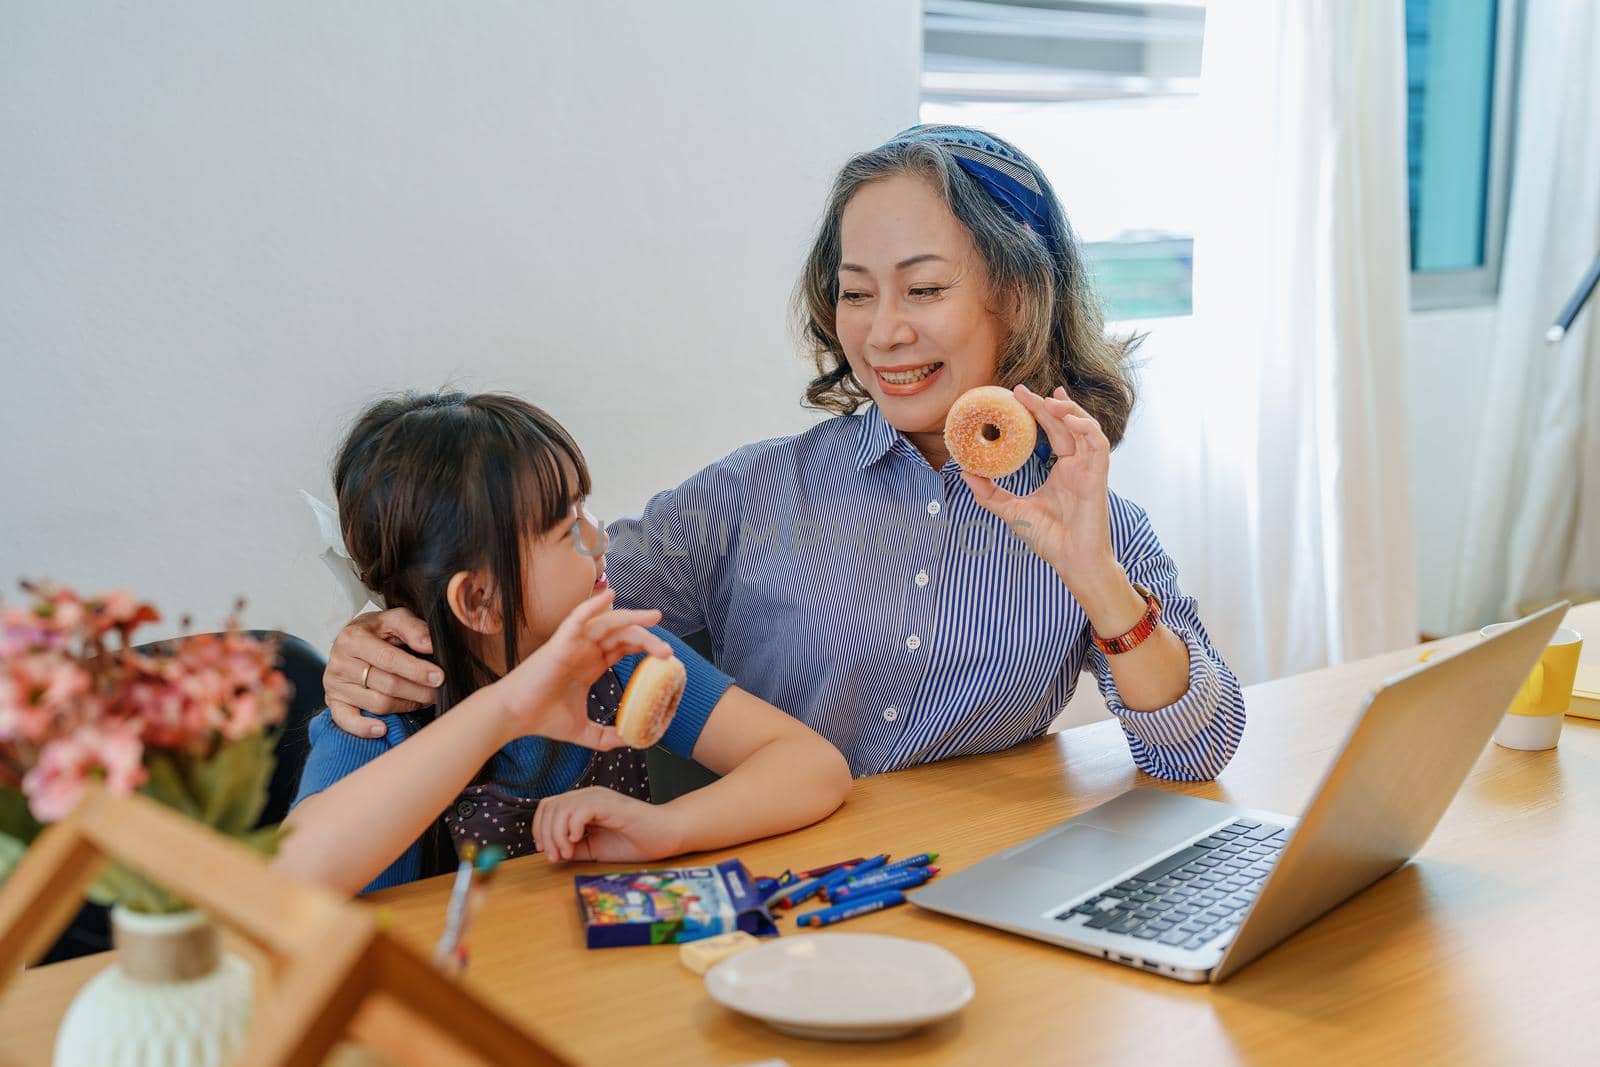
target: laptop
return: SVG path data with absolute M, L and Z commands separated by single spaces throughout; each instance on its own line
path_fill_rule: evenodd
M 1071 948 L 1107 960 L 1187 982 L 1220 982 L 1305 926 L 1408 861 L 1429 837 L 1568 608 L 1563 600 L 1492 637 L 1403 672 L 1377 687 L 1304 813 L 1298 818 L 1154 789 L 1136 788 L 1021 844 L 906 895 L 924 908 Z

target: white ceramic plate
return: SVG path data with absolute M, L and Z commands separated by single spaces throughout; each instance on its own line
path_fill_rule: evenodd
M 778 939 L 740 953 L 715 964 L 704 977 L 711 998 L 731 1009 L 761 1019 L 779 1031 L 796 1036 L 834 1040 L 879 1040 L 896 1037 L 959 1012 L 974 996 L 974 983 L 965 965 L 947 950 L 924 942 L 871 934 L 824 933 Z

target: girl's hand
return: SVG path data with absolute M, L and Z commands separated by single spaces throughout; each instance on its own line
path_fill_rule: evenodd
M 588 787 L 541 800 L 534 814 L 533 835 L 536 844 L 552 862 L 579 861 L 634 862 L 659 860 L 679 853 L 681 834 L 668 807 L 650 804 L 603 787 Z
M 537 735 L 605 752 L 625 745 L 614 727 L 599 725 L 588 718 L 588 692 L 604 671 L 628 655 L 642 652 L 664 657 L 672 655 L 670 645 L 645 628 L 660 622 L 659 610 L 611 610 L 614 594 L 608 588 L 582 602 L 569 614 L 549 640 L 493 685 L 508 741 L 520 736 Z
M 1059 386 L 1050 398 L 1041 397 L 1019 384 L 1013 393 L 1038 420 L 1057 458 L 1044 483 L 1032 494 L 1020 498 L 987 479 L 962 472 L 962 477 L 980 504 L 998 516 L 1061 576 L 1071 590 L 1098 584 L 1111 572 L 1120 572 L 1111 539 L 1108 506 L 1109 441 L 1096 421 Z

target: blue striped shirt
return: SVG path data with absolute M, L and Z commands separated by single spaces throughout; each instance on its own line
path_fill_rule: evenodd
M 327 788 L 411 737 L 417 728 L 409 717 L 398 715 L 370 716 L 384 725 L 387 733 L 375 738 L 353 736 L 336 727 L 325 709 L 309 723 L 310 749 L 292 806 Z M 514 740 L 496 752 L 489 762 L 487 779 L 511 794 L 529 798 L 552 796 L 570 790 L 579 781 L 594 754 L 589 748 L 535 736 L 525 736 Z M 715 705 L 734 682 L 674 635 L 658 627 L 652 629 L 671 644 L 676 655 L 686 665 L 686 689 L 661 744 L 675 754 L 689 759 Z M 365 888 L 362 893 L 411 882 L 422 876 L 422 851 L 420 839 L 413 843 Z M 642 655 L 623 658 L 614 668 L 620 683 L 625 686 Z
M 1162 778 L 1197 780 L 1213 777 L 1228 763 L 1243 733 L 1245 711 L 1238 681 L 1208 640 L 1194 600 L 1180 592 L 1176 570 L 1140 507 L 1110 494 L 1113 548 L 1131 580 L 1150 588 L 1162 603 L 1163 621 L 1189 646 L 1189 688 L 1173 705 L 1150 711 L 1131 711 L 1121 702 L 1107 661 L 1091 642 L 1087 617 L 1056 573 L 995 516 L 977 503 L 952 460 L 938 471 L 870 405 L 863 414 L 831 418 L 804 433 L 745 446 L 649 501 L 642 515 L 609 526 L 608 576 L 620 606 L 661 609 L 664 627 L 681 634 L 707 630 L 716 662 L 743 688 L 794 715 L 836 744 L 858 777 L 951 757 L 1003 749 L 1044 733 L 1070 699 L 1082 670 L 1091 669 L 1140 769 Z M 1033 459 L 997 484 L 1022 496 L 1042 485 L 1049 448 L 1043 436 Z

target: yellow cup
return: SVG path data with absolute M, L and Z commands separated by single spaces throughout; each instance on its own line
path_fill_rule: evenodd
M 1504 747 L 1528 750 L 1540 750 L 1556 747 L 1562 723 L 1571 701 L 1583 639 L 1581 634 L 1568 627 L 1561 627 L 1552 638 L 1510 704 L 1494 739 Z M 1479 633 L 1489 638 L 1512 624 L 1502 623 L 1484 627 Z

